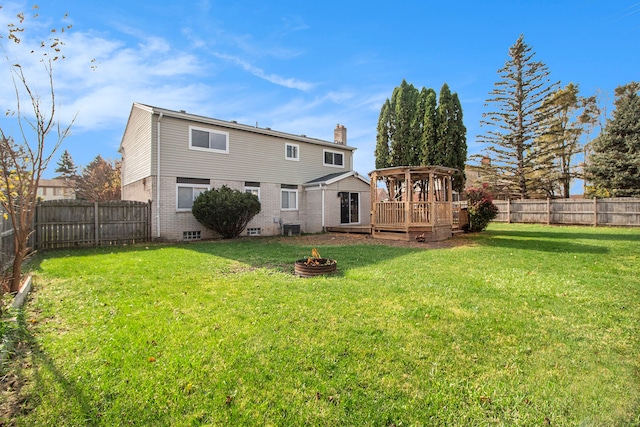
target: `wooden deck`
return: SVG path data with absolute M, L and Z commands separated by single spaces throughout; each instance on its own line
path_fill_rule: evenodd
M 358 234 L 371 234 L 371 226 L 363 225 L 341 225 L 339 226 L 334 226 L 326 227 L 327 232 L 349 233 Z
M 448 239 L 466 223 L 466 216 L 461 214 L 460 207 L 453 207 L 451 202 L 399 201 L 386 202 L 375 202 L 371 229 L 373 238 L 411 241 L 415 240 L 422 241 L 436 241 Z

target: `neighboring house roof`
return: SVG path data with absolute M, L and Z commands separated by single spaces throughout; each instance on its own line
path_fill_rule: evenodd
M 40 179 L 39 182 L 39 187 L 48 187 L 69 188 L 74 188 L 66 182 L 64 179 Z
M 274 131 L 269 128 L 261 128 L 257 126 L 240 124 L 235 121 L 226 121 L 188 113 L 185 110 L 179 111 L 170 110 L 139 103 L 134 103 L 132 108 L 139 108 L 147 111 L 152 114 L 160 114 L 167 116 L 195 122 L 203 123 L 226 128 L 240 130 L 265 135 L 283 138 L 289 140 L 321 145 L 328 146 L 335 148 L 337 143 L 319 139 L 307 137 L 306 135 L 296 135 L 278 131 Z M 352 151 L 354 151 L 358 148 L 340 144 L 340 148 Z
M 371 185 L 369 181 L 354 171 L 350 171 L 346 172 L 341 172 L 329 174 L 304 183 L 303 186 L 311 186 L 323 184 L 325 185 L 329 185 L 341 180 L 352 176 L 359 179 L 369 185 Z

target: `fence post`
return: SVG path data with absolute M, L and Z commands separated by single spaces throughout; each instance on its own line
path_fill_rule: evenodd
M 39 221 L 38 219 L 40 207 L 40 203 L 36 203 L 34 207 L 34 212 L 32 226 L 32 236 L 33 250 L 38 250 L 39 248 L 39 243 L 38 239 L 39 239 L 38 225 Z
M 597 209 L 597 197 L 594 197 L 594 205 L 593 203 L 594 217 L 593 226 L 596 227 L 597 225 L 597 218 L 598 214 Z
M 547 225 L 550 225 L 551 221 L 551 212 L 550 199 L 548 196 L 547 201 Z
M 507 200 L 507 223 L 511 223 L 511 210 L 510 208 L 511 204 L 511 200 L 509 197 Z
M 147 234 L 146 238 L 149 240 L 152 240 L 152 227 L 151 223 L 152 213 L 152 201 L 150 198 L 148 201 L 147 208 L 148 206 L 147 213 Z
M 98 247 L 99 245 L 99 221 L 98 214 L 99 210 L 98 206 L 98 202 L 94 202 L 94 232 L 95 246 Z

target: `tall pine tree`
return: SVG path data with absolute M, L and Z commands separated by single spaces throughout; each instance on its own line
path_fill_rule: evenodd
M 498 72 L 501 80 L 496 83 L 486 106 L 493 105 L 497 110 L 485 113 L 480 125 L 489 127 L 485 134 L 478 137 L 479 141 L 488 145 L 485 151 L 492 160 L 492 170 L 503 182 L 507 183 L 511 192 L 523 198 L 529 198 L 528 180 L 532 178 L 532 174 L 535 169 L 537 150 L 532 146 L 544 129 L 541 125 L 551 112 L 542 106 L 543 101 L 559 85 L 549 80 L 550 72 L 544 63 L 534 60 L 534 54 L 521 35 L 516 42 L 509 50 L 509 58 Z
M 54 170 L 58 174 L 55 178 L 63 179 L 69 181 L 73 181 L 77 176 L 78 169 L 68 151 L 69 150 L 65 150 L 61 156 L 60 160 L 57 163 L 58 168 Z
M 612 120 L 608 121 L 603 131 L 592 144 L 592 153 L 589 157 L 586 168 L 587 176 L 590 181 L 592 188 L 615 197 L 640 197 L 640 82 L 632 82 L 615 89 L 616 100 Z

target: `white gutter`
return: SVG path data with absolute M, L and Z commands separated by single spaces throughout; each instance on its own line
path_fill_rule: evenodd
M 157 165 L 156 188 L 156 237 L 160 239 L 160 193 L 161 195 L 160 186 L 160 174 L 161 170 L 160 165 L 160 153 L 161 129 L 160 122 L 163 116 L 163 112 L 160 112 L 157 123 Z
M 322 230 L 324 233 L 325 229 L 325 192 L 326 186 L 323 186 L 323 184 L 319 184 L 322 192 L 321 203 L 321 216 Z

